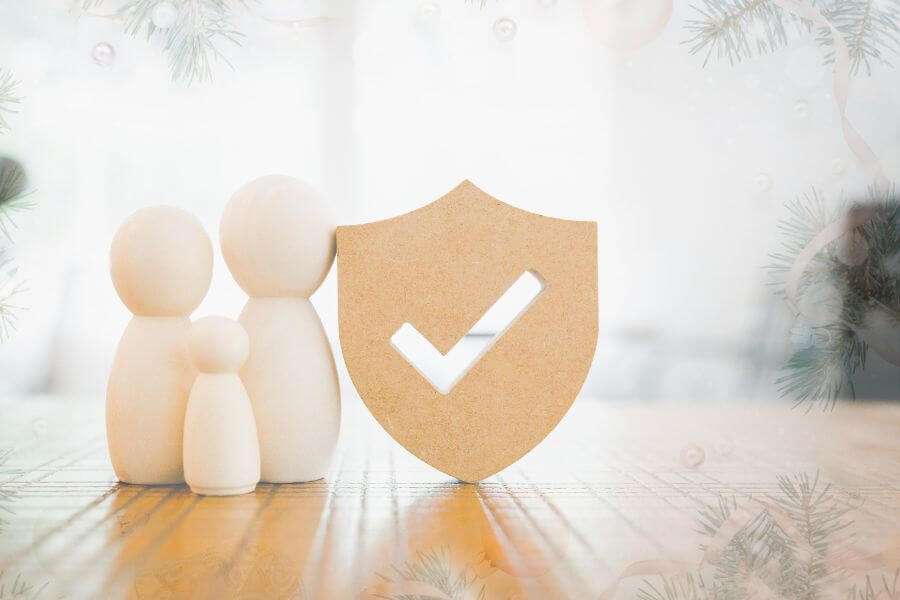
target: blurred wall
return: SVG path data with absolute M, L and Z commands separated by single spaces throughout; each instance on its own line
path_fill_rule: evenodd
M 864 190 L 867 181 L 841 137 L 829 76 L 816 46 L 796 46 L 731 68 L 724 60 L 706 67 L 683 46 L 688 3 L 676 0 L 673 17 L 660 37 L 636 50 L 613 50 L 592 35 L 580 2 L 430 0 L 426 1 L 262 1 L 241 14 L 235 26 L 247 35 L 240 48 L 225 47 L 234 70 L 219 62 L 212 83 L 172 84 L 158 43 L 128 37 L 114 20 L 88 16 L 76 19 L 63 2 L 0 2 L 0 62 L 21 80 L 22 105 L 0 140 L 0 153 L 18 158 L 28 170 L 37 207 L 19 216 L 12 253 L 29 287 L 18 329 L 0 348 L 0 393 L 43 392 L 101 395 L 116 343 L 130 315 L 116 298 L 107 273 L 108 245 L 118 223 L 136 208 L 155 203 L 177 204 L 199 216 L 217 247 L 213 285 L 198 314 L 238 314 L 246 297 L 231 279 L 218 251 L 218 218 L 232 190 L 263 173 L 282 172 L 305 179 L 323 191 L 341 223 L 358 223 L 395 216 L 435 199 L 464 178 L 524 209 L 557 217 L 598 220 L 601 339 L 585 395 L 614 397 L 727 399 L 771 394 L 773 374 L 784 357 L 792 317 L 766 285 L 764 266 L 780 241 L 776 228 L 785 201 L 816 185 L 832 200 Z M 886 70 L 855 79 L 849 110 L 853 122 L 879 152 L 891 176 L 900 175 L 900 129 L 894 116 L 900 95 L 897 73 Z M 334 270 L 314 298 L 339 357 Z M 116 49 L 114 63 L 104 69 L 90 59 L 95 44 L 106 41 Z M 281 27 L 266 19 L 311 19 L 305 27 Z M 501 17 L 514 21 L 514 36 L 494 30 Z M 341 364 L 345 390 L 352 389 Z

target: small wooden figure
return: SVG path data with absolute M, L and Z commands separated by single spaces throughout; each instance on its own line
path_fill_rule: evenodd
M 192 325 L 188 333 L 188 348 L 194 364 L 200 372 L 191 390 L 185 418 L 183 456 L 185 480 L 196 494 L 223 496 L 247 493 L 254 490 L 260 478 L 260 458 L 256 424 L 248 395 L 237 373 L 248 357 L 249 343 L 245 330 L 235 321 L 222 317 L 205 317 Z
M 305 183 L 285 175 L 270 175 L 250 182 L 237 191 L 226 206 L 221 222 L 220 237 L 224 258 L 235 280 L 250 297 L 239 319 L 247 331 L 250 342 L 249 358 L 240 372 L 252 403 L 258 426 L 263 481 L 284 483 L 311 481 L 323 477 L 331 459 L 338 437 L 340 423 L 340 393 L 334 360 L 329 342 L 317 313 L 308 298 L 320 285 L 331 267 L 335 254 L 334 217 L 316 192 Z
M 212 243 L 199 221 L 184 210 L 169 206 L 156 206 L 138 210 L 123 222 L 113 240 L 111 250 L 111 276 L 117 293 L 134 316 L 125 330 L 118 346 L 108 382 L 106 412 L 108 447 L 112 464 L 119 481 L 135 484 L 170 484 L 183 482 L 182 447 L 185 406 L 196 372 L 185 347 L 185 335 L 190 325 L 189 317 L 205 296 L 212 277 Z

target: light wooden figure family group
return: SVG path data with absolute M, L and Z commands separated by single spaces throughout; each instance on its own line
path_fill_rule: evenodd
M 110 459 L 119 481 L 135 484 L 176 484 L 186 481 L 194 492 L 211 496 L 251 492 L 259 481 L 286 483 L 316 480 L 324 476 L 336 444 L 340 425 L 340 396 L 334 359 L 320 319 L 308 298 L 324 280 L 335 257 L 335 219 L 313 188 L 289 176 L 272 175 L 250 182 L 231 196 L 219 226 L 221 247 L 228 269 L 249 298 L 237 322 L 224 317 L 204 317 L 192 323 L 189 317 L 205 297 L 212 278 L 213 247 L 209 237 L 196 217 L 176 207 L 158 206 L 140 209 L 125 220 L 111 242 L 111 276 L 119 297 L 134 315 L 120 341 L 110 375 L 107 396 L 107 434 Z

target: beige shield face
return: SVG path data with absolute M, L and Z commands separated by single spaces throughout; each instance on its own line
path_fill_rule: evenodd
M 556 426 L 578 394 L 592 361 L 598 332 L 596 223 L 548 218 L 506 205 L 466 181 L 433 203 L 397 218 L 337 229 L 340 340 L 344 358 L 355 387 L 373 415 L 395 440 L 423 461 L 460 480 L 474 482 L 494 474 L 526 454 Z

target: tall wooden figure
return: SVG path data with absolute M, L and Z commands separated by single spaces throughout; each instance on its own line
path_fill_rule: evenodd
M 117 477 L 127 484 L 170 484 L 183 482 L 182 453 L 183 426 L 187 399 L 197 373 L 186 348 L 186 333 L 191 323 L 189 316 L 202 301 L 210 284 L 212 272 L 212 243 L 199 221 L 187 212 L 174 207 L 158 206 L 139 210 L 125 220 L 114 237 L 111 249 L 111 276 L 118 295 L 134 315 L 121 338 L 110 374 L 107 391 L 106 418 L 109 454 Z
M 334 218 L 313 188 L 300 181 L 283 175 L 270 175 L 250 182 L 237 191 L 226 206 L 221 222 L 220 237 L 224 258 L 235 280 L 250 297 L 239 319 L 250 339 L 249 357 L 240 373 L 253 405 L 259 436 L 262 480 L 270 482 L 303 482 L 321 478 L 327 469 L 338 438 L 340 419 L 340 395 L 335 365 L 330 346 L 319 317 L 308 298 L 321 285 L 335 257 Z

